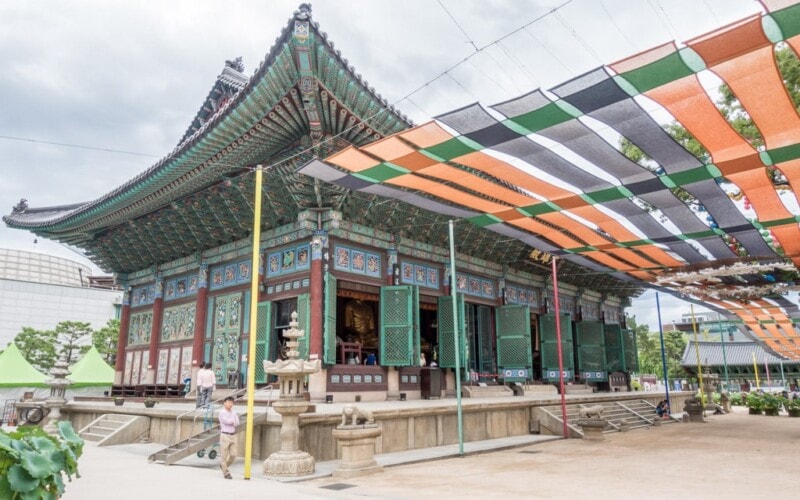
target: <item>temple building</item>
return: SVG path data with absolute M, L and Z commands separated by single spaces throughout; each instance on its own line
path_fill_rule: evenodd
M 419 389 L 420 363 L 454 368 L 454 328 L 449 283 L 448 223 L 455 207 L 433 202 L 425 208 L 313 179 L 295 171 L 315 157 L 321 158 L 352 145 L 362 147 L 413 125 L 363 80 L 312 20 L 309 6 L 301 5 L 252 77 L 246 77 L 241 59 L 227 62 L 176 148 L 145 172 L 94 202 L 38 209 L 22 204 L 4 219 L 8 225 L 83 248 L 100 267 L 115 274 L 125 291 L 115 382 L 128 385 L 181 383 L 204 361 L 211 361 L 220 386 L 242 384 L 247 370 L 248 341 L 256 341 L 255 383 L 267 383 L 261 361 L 281 357 L 284 331 L 294 310 L 306 334 L 302 355 L 321 358 L 325 369 L 308 383 L 313 398 L 340 391 L 380 399 Z M 456 225 L 456 277 L 461 328 L 463 376 L 482 381 L 557 379 L 558 371 L 550 256 L 524 243 L 471 224 Z M 610 370 L 624 368 L 623 344 L 628 346 L 628 364 L 635 363 L 632 334 L 623 335 L 623 306 L 641 290 L 638 284 L 605 275 L 584 273 L 580 266 L 562 260 L 559 294 L 568 378 L 604 382 Z M 265 165 L 259 269 L 251 269 L 254 186 L 254 166 Z M 259 283 L 257 312 L 250 309 L 250 281 L 255 273 Z M 249 332 L 249 315 L 258 314 L 257 332 Z M 573 356 L 572 323 L 579 337 Z M 606 336 L 614 347 L 606 358 Z M 453 370 L 446 370 L 452 390 Z
M 474 383 L 569 380 L 606 388 L 614 372 L 637 371 L 635 335 L 624 327 L 624 307 L 648 285 L 709 304 L 781 356 L 800 357 L 800 344 L 795 326 L 800 310 L 782 295 L 796 286 L 799 234 L 796 217 L 779 199 L 796 182 L 791 167 L 800 155 L 795 135 L 780 132 L 800 121 L 777 72 L 762 72 L 757 84 L 748 75 L 773 60 L 775 43 L 800 44 L 798 6 L 782 7 L 691 41 L 683 49 L 671 43 L 586 74 L 544 93 L 541 89 L 492 107 L 493 114 L 477 103 L 416 127 L 363 80 L 312 20 L 309 5 L 302 4 L 253 75 L 246 78 L 241 60 L 228 61 L 175 149 L 145 172 L 95 201 L 62 207 L 32 208 L 22 203 L 3 219 L 7 225 L 83 248 L 102 269 L 115 273 L 125 292 L 116 376 L 119 384 L 178 384 L 206 360 L 212 362 L 219 386 L 239 386 L 253 361 L 256 385 L 269 382 L 261 363 L 284 355 L 282 333 L 296 310 L 304 332 L 300 355 L 322 360 L 323 370 L 308 380 L 312 399 L 334 394 L 375 400 L 422 393 L 422 365 L 436 366 L 450 392 L 457 377 Z M 732 131 L 698 82 L 697 73 L 714 68 L 757 121 L 776 125 L 765 129 L 766 150 L 759 152 Z M 698 158 L 683 148 L 633 100 L 641 94 L 661 103 L 708 151 L 708 158 Z M 638 165 L 585 124 L 584 116 L 609 128 L 640 147 L 651 163 Z M 264 173 L 258 267 L 251 265 L 256 169 Z M 531 139 L 534 134 L 560 144 L 575 156 L 559 155 Z M 745 216 L 731 193 L 738 189 L 738 197 L 747 196 L 759 218 Z M 250 307 L 253 276 L 258 280 L 256 307 Z M 249 342 L 255 342 L 256 358 L 248 360 Z M 256 314 L 256 332 L 248 325 Z

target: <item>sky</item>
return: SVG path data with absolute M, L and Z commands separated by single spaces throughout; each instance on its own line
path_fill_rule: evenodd
M 193 1 L 39 0 L 32 2 L 0 2 L 0 213 L 7 214 L 24 197 L 35 208 L 95 200 L 154 164 L 177 145 L 227 60 L 242 56 L 248 77 L 258 68 L 300 1 Z M 608 64 L 666 42 L 687 40 L 762 10 L 755 0 L 519 0 L 330 0 L 313 2 L 312 17 L 369 85 L 417 123 L 477 101 L 487 106 L 542 88 L 546 90 L 604 64 Z M 78 253 L 59 244 L 0 224 L 0 247 L 52 254 L 88 263 Z M 647 292 L 627 311 L 657 331 L 654 293 Z M 661 293 L 663 323 L 679 319 L 689 305 Z

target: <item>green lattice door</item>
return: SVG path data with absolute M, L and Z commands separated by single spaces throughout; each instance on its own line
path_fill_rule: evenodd
M 303 359 L 309 359 L 310 331 L 310 294 L 302 294 L 297 297 L 297 306 L 296 311 L 298 314 L 297 320 L 298 324 L 298 330 L 302 330 L 304 334 L 298 341 L 298 348 L 299 356 Z
M 530 311 L 528 306 L 518 305 L 506 305 L 496 309 L 495 321 L 497 344 L 497 363 L 500 373 L 506 382 L 520 382 L 532 377 L 532 351 L 531 342 Z
M 575 337 L 577 346 L 578 362 L 578 371 L 585 382 L 597 382 L 608 380 L 606 365 L 605 342 L 605 337 L 602 323 L 598 321 L 581 321 L 576 323 L 575 328 Z
M 460 367 L 463 368 L 467 366 L 468 362 L 467 355 L 466 340 L 464 296 L 457 293 L 456 298 L 457 318 L 455 324 L 453 316 L 453 302 L 451 296 L 443 296 L 438 298 L 438 346 L 439 367 L 455 368 L 456 348 L 456 342 L 454 338 L 454 334 L 457 325 L 460 362 Z
M 381 288 L 380 297 L 380 356 L 379 361 L 382 366 L 415 366 L 419 355 L 418 294 L 416 286 L 387 286 Z
M 542 378 L 546 381 L 559 381 L 558 344 L 555 315 L 551 314 L 539 315 L 539 329 L 541 337 Z M 561 341 L 564 375 L 564 380 L 572 380 L 574 376 L 574 363 L 572 329 L 570 314 L 560 314 Z
M 623 353 L 624 365 L 623 369 L 633 372 L 638 372 L 639 368 L 638 358 L 637 343 L 635 331 L 630 329 L 622 329 L 622 335 Z
M 255 350 L 254 382 L 257 384 L 263 384 L 267 382 L 263 366 L 263 361 L 265 361 L 270 351 L 270 343 L 272 327 L 271 312 L 272 314 L 272 303 L 268 301 L 257 303 L 257 322 L 255 336 L 256 345 Z
M 336 338 L 337 334 L 336 330 L 337 324 L 337 279 L 330 272 L 326 272 L 324 282 L 324 342 L 323 363 L 331 365 L 336 364 Z
M 241 334 L 242 316 L 243 310 L 241 293 L 214 297 L 213 322 L 213 338 L 212 359 L 213 369 L 216 375 L 217 383 L 227 384 L 227 371 L 237 371 L 240 358 L 240 346 L 239 342 Z
M 608 372 L 624 371 L 623 356 L 621 333 L 621 328 L 619 324 L 605 324 L 604 327 L 605 342 L 606 362 Z

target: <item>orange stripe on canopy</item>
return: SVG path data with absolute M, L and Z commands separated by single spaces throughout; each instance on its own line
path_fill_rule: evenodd
M 380 164 L 380 162 L 362 152 L 354 146 L 351 146 L 327 158 L 326 161 L 352 172 L 357 172 L 368 169 Z
M 761 24 L 761 15 L 756 14 L 749 17 L 733 23 L 707 34 L 695 38 L 687 42 L 687 45 L 700 55 L 709 67 L 734 59 L 745 53 L 750 53 L 761 47 L 772 47 L 772 43 L 763 32 Z
M 541 197 L 555 202 L 562 197 L 574 196 L 574 193 L 540 180 L 512 165 L 482 152 L 474 152 L 453 159 L 461 164 L 486 173 L 527 190 Z
M 415 149 L 401 141 L 395 136 L 390 136 L 365 146 L 360 149 L 387 161 L 393 162 L 398 158 L 407 155 L 416 151 Z
M 645 94 L 666 108 L 711 154 L 713 161 L 726 177 L 737 185 L 748 198 L 759 220 L 778 220 L 794 216 L 785 207 L 775 189 L 764 165 L 754 148 L 737 133 L 724 118 L 705 92 L 696 76 L 689 76 L 647 92 Z M 794 230 L 787 231 L 785 227 L 783 231 L 775 231 L 776 238 L 789 253 L 800 252 L 800 242 Z M 800 190 L 800 179 L 790 178 L 797 191 Z
M 435 122 L 432 121 L 427 123 L 403 132 L 399 133 L 399 136 L 420 148 L 427 148 L 447 141 L 455 137 Z
M 390 179 L 385 183 L 421 191 L 480 211 L 489 213 L 502 211 L 508 208 L 508 206 L 493 202 L 464 192 L 456 188 L 442 184 L 438 182 L 410 174 L 406 174 Z
M 800 130 L 800 118 L 785 88 L 775 60 L 773 46 L 766 47 L 712 67 L 709 68 L 721 77 L 730 87 L 752 119 L 764 138 L 767 149 L 773 149 L 795 144 L 798 139 L 798 130 Z
M 461 169 L 456 168 L 446 164 L 438 163 L 438 164 L 419 170 L 418 173 L 453 183 L 463 187 L 496 199 L 502 200 L 516 206 L 526 206 L 538 202 L 536 198 L 530 197 L 498 184 L 476 176 Z M 461 202 L 457 199 L 453 199 L 454 202 Z M 520 213 L 520 217 L 524 216 Z

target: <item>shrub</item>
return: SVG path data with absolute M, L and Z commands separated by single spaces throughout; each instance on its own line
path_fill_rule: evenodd
M 55 500 L 63 495 L 65 488 L 63 477 L 64 473 L 71 482 L 72 476 L 79 477 L 77 465 L 78 458 L 82 453 L 84 441 L 75 433 L 70 422 L 61 420 L 58 424 L 59 437 L 51 436 L 39 427 L 25 426 L 11 432 L 0 431 L 0 498 L 14 500 L 32 498 L 50 499 Z
M 784 398 L 784 402 L 783 403 L 786 410 L 800 410 L 800 398 Z
M 747 395 L 746 403 L 749 408 L 756 410 L 764 410 L 764 401 L 763 397 L 759 393 L 752 392 Z
M 782 397 L 771 393 L 766 393 L 763 395 L 764 409 L 770 409 L 772 410 L 780 408 L 782 405 Z

